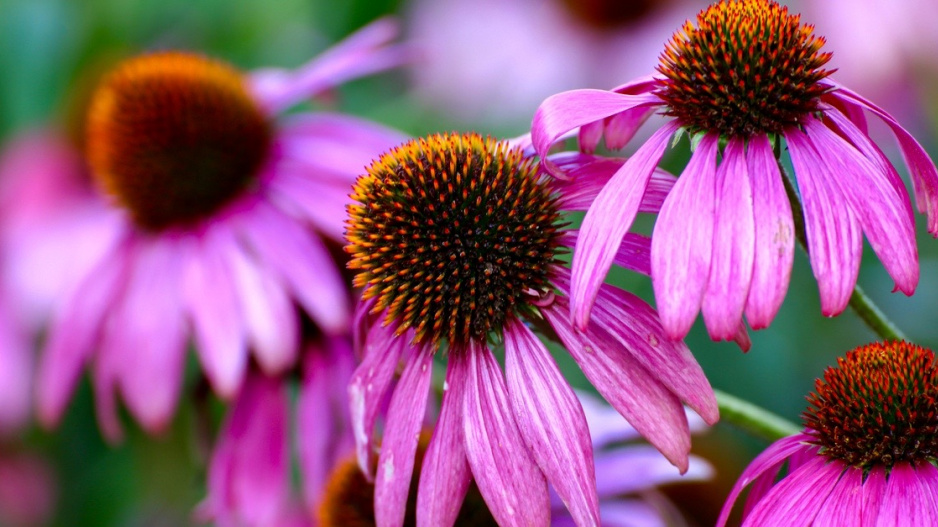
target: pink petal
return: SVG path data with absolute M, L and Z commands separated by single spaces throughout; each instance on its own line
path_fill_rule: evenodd
M 893 526 L 918 526 L 933 525 L 936 518 L 931 501 L 926 493 L 933 492 L 934 488 L 920 488 L 917 471 L 908 463 L 899 463 L 894 465 L 889 473 L 876 525 L 884 527 Z
M 834 463 L 828 465 L 826 457 L 818 456 L 780 481 L 755 506 L 750 515 L 746 517 L 743 523 L 744 527 L 811 527 L 819 509 L 832 492 L 841 475 L 842 465 Z
M 538 465 L 579 524 L 586 525 L 600 523 L 593 460 L 593 452 L 586 420 L 579 402 L 542 342 L 519 319 L 513 318 L 507 321 L 505 329 L 505 369 L 511 407 L 524 440 Z
M 689 469 L 683 475 L 654 448 L 644 445 L 620 447 L 604 452 L 597 453 L 595 457 L 596 469 L 596 484 L 598 493 L 602 497 L 618 496 L 651 490 L 658 486 L 674 483 L 704 481 L 712 478 L 715 472 L 712 466 L 700 457 L 690 456 Z
M 320 239 L 273 207 L 259 202 L 249 216 L 244 217 L 241 226 L 266 267 L 276 272 L 287 282 L 301 304 L 323 331 L 335 334 L 346 332 L 350 317 L 347 291 L 343 280 L 327 249 Z
M 462 430 L 464 393 L 468 376 L 468 350 L 451 349 L 439 416 L 423 460 L 417 497 L 417 527 L 431 527 L 439 525 L 452 525 L 456 519 L 470 484 L 471 476 L 465 449 Z
M 749 292 L 753 271 L 755 240 L 754 205 L 743 140 L 730 138 L 716 176 L 716 209 L 710 269 L 702 306 L 702 311 L 709 334 L 715 340 L 733 340 L 740 324 Z
M 549 499 L 544 476 L 531 457 L 529 450 L 522 440 L 518 426 L 509 408 L 504 380 L 497 362 L 486 346 L 471 342 L 468 351 L 468 366 L 465 378 L 456 381 L 466 383 L 463 430 L 467 457 L 480 492 L 494 518 L 501 526 L 548 526 L 550 521 Z
M 612 150 L 617 150 L 623 148 L 634 136 L 637 131 L 642 125 L 654 112 L 655 107 L 640 107 L 618 113 L 606 119 L 604 123 L 604 134 L 606 147 Z
M 909 213 L 906 198 L 896 193 L 895 188 L 884 174 L 850 145 L 817 120 L 809 119 L 804 125 L 822 160 L 827 162 L 829 173 L 833 175 L 832 181 L 839 187 L 861 225 L 874 251 L 879 257 L 887 271 L 896 282 L 897 288 L 908 295 L 913 294 L 919 278 L 918 257 L 913 220 Z
M 718 137 L 709 134 L 701 141 L 658 216 L 652 238 L 652 278 L 657 306 L 664 328 L 671 339 L 683 338 L 689 330 L 699 310 L 710 272 L 716 204 L 715 191 L 716 160 Z
M 215 391 L 224 398 L 232 398 L 240 387 L 247 366 L 247 347 L 245 331 L 238 305 L 238 300 L 228 262 L 230 253 L 237 250 L 229 233 L 217 228 L 209 231 L 199 240 L 195 240 L 185 271 L 183 282 L 183 294 L 184 302 L 191 316 L 197 350 L 204 370 Z
M 404 521 L 415 457 L 423 419 L 425 415 L 432 371 L 433 347 L 428 345 L 415 350 L 405 368 L 391 398 L 377 469 L 374 499 L 376 524 L 384 526 L 401 527 Z
M 566 306 L 566 299 L 558 298 L 553 306 L 540 310 L 581 369 L 600 394 L 615 408 L 651 443 L 682 471 L 687 470 L 687 455 L 690 448 L 690 439 L 687 421 L 679 399 L 650 373 L 630 352 L 625 349 L 593 321 L 585 332 L 575 330 L 563 310 Z
M 821 506 L 815 519 L 815 525 L 830 525 L 857 526 L 862 525 L 862 499 L 863 495 L 862 488 L 863 474 L 862 470 L 852 467 L 848 467 L 826 500 Z
M 840 175 L 829 171 L 824 160 L 817 152 L 811 137 L 794 128 L 785 134 L 804 204 L 805 225 L 809 249 L 809 256 L 820 291 L 822 315 L 834 316 L 845 309 L 854 288 L 859 270 L 862 242 L 860 226 L 838 186 L 832 180 Z
M 606 158 L 577 153 L 566 152 L 551 156 L 551 160 L 568 175 L 568 179 L 554 179 L 553 185 L 559 195 L 561 209 L 569 211 L 587 211 L 605 186 L 627 160 L 623 158 Z M 675 176 L 657 167 L 652 174 L 638 208 L 638 213 L 657 213 L 677 179 Z
M 647 236 L 635 233 L 627 233 L 624 237 L 622 242 L 613 259 L 613 264 L 629 270 L 637 272 L 647 276 L 650 275 L 650 261 L 651 239 Z M 568 229 L 563 231 L 560 243 L 567 247 L 574 247 L 578 238 L 578 231 Z
M 863 496 L 861 499 L 862 518 L 861 525 L 877 525 L 876 521 L 884 501 L 883 499 L 886 493 L 886 477 L 884 468 L 880 466 L 872 469 L 864 482 L 862 489 Z
M 745 310 L 746 318 L 753 329 L 762 329 L 768 326 L 778 312 L 788 288 L 793 261 L 795 233 L 791 206 L 784 188 L 781 175 L 770 143 L 766 135 L 757 135 L 749 139 L 747 159 L 754 213 L 755 251 L 752 280 Z
M 348 387 L 351 417 L 359 466 L 370 481 L 374 476 L 371 465 L 372 435 L 381 405 L 405 348 L 409 347 L 405 338 L 393 336 L 393 328 L 375 324 L 370 331 L 365 344 L 366 348 L 362 361 L 354 373 Z
M 932 525 L 938 523 L 938 469 L 928 461 L 916 464 L 915 468 L 916 472 L 916 479 L 920 488 L 920 495 L 922 496 L 927 514 L 927 518 L 926 523 Z
M 739 495 L 745 487 L 768 471 L 775 473 L 784 461 L 796 452 L 805 448 L 804 442 L 812 440 L 809 436 L 799 434 L 794 436 L 783 438 L 773 443 L 760 454 L 746 467 L 733 487 L 725 502 L 716 525 L 720 527 L 725 526 L 733 507 Z
M 660 129 L 621 167 L 602 190 L 584 218 L 573 257 L 573 285 L 571 304 L 575 323 L 581 329 L 585 328 L 598 290 L 605 277 L 624 236 L 633 222 L 650 177 L 668 144 L 669 137 L 677 130 L 677 124 L 671 122 Z

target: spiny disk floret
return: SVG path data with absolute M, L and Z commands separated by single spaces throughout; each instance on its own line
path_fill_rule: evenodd
M 137 225 L 148 230 L 158 230 L 175 225 L 191 223 L 209 215 L 227 203 L 254 180 L 268 152 L 272 131 L 267 119 L 249 92 L 243 76 L 230 66 L 198 55 L 175 52 L 164 52 L 136 57 L 121 64 L 106 77 L 93 96 L 88 119 L 88 154 L 95 177 L 109 194 L 128 211 Z
M 698 14 L 696 27 L 689 21 L 674 35 L 661 56 L 658 71 L 665 76 L 663 89 L 658 94 L 667 104 L 667 113 L 693 132 L 714 132 L 726 136 L 748 137 L 760 133 L 779 133 L 785 128 L 796 125 L 803 116 L 816 110 L 818 99 L 828 89 L 818 83 L 832 72 L 820 69 L 831 57 L 830 53 L 819 53 L 826 39 L 813 35 L 813 26 L 800 24 L 800 15 L 790 15 L 787 9 L 770 0 L 722 0 Z
M 900 462 L 929 461 L 938 457 L 938 368 L 933 351 L 905 342 L 900 341 L 865 345 L 850 352 L 833 367 L 826 369 L 823 380 L 817 379 L 815 392 L 807 398 L 811 405 L 802 416 L 825 455 L 858 467 L 867 468 L 877 465 L 888 467 Z
M 548 180 L 539 176 L 537 165 L 504 143 L 477 135 L 453 133 L 414 140 L 391 151 L 372 164 L 354 187 L 347 225 L 348 251 L 352 257 L 349 267 L 358 271 L 354 285 L 367 288 L 364 296 L 377 298 L 374 313 L 387 309 L 386 323 L 398 322 L 400 335 L 406 328 L 415 328 L 416 341 L 449 339 L 452 344 L 485 339 L 490 332 L 500 332 L 507 316 L 525 307 L 527 297 L 548 291 L 550 271 L 558 245 L 558 208 Z

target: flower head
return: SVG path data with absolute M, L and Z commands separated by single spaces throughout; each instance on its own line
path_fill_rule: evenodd
M 796 230 L 786 187 L 794 184 L 780 172 L 774 149 L 784 143 L 790 154 L 799 189 L 790 189 L 803 203 L 805 240 L 819 288 L 822 314 L 833 317 L 846 307 L 858 275 L 863 233 L 901 291 L 912 294 L 919 276 L 912 210 L 899 174 L 867 134 L 866 111 L 882 119 L 895 133 L 912 176 L 918 209 L 928 214 L 929 232 L 938 236 L 938 170 L 920 145 L 885 111 L 831 79 L 823 67 L 831 56 L 821 51 L 824 41 L 787 9 L 770 0 L 720 0 L 679 30 L 662 54 L 657 74 L 624 84 L 612 91 L 574 90 L 545 99 L 534 118 L 532 136 L 535 149 L 543 156 L 557 139 L 579 127 L 580 149 L 591 152 L 603 136 L 609 148 L 624 147 L 648 116 L 656 111 L 672 118 L 650 137 L 608 182 L 586 214 L 573 257 L 572 302 L 576 324 L 584 326 L 616 249 L 633 221 L 649 177 L 676 133 L 691 134 L 694 154 L 661 209 L 653 235 L 651 266 L 657 305 L 669 337 L 684 337 L 700 310 L 713 339 L 735 339 L 744 328 L 743 316 L 756 330 L 769 326 L 784 299 L 790 277 Z M 549 163 L 546 168 L 559 179 L 572 177 Z
M 393 22 L 378 21 L 295 72 L 263 70 L 246 75 L 214 59 L 188 53 L 166 52 L 131 58 L 106 75 L 91 98 L 85 141 L 94 180 L 113 203 L 110 221 L 117 235 L 72 290 L 61 295 L 41 364 L 38 395 L 41 421 L 53 425 L 60 417 L 84 365 L 92 362 L 100 423 L 106 436 L 114 441 L 121 433 L 116 413 L 115 393 L 120 391 L 130 411 L 148 431 L 160 431 L 171 418 L 180 392 L 187 342 L 193 341 L 205 374 L 216 392 L 229 399 L 237 394 L 247 370 L 250 350 L 264 374 L 275 375 L 293 367 L 300 345 L 297 303 L 327 336 L 347 332 L 350 319 L 347 288 L 320 235 L 339 238 L 347 186 L 373 156 L 401 140 L 397 133 L 358 119 L 337 114 L 302 112 L 278 119 L 283 110 L 349 78 L 397 64 L 405 57 L 403 49 L 386 45 L 396 32 Z
M 689 437 L 682 399 L 712 423 L 717 417 L 714 396 L 698 364 L 684 345 L 664 338 L 655 312 L 637 297 L 611 287 L 603 287 L 595 318 L 584 332 L 575 330 L 568 316 L 569 273 L 556 258 L 577 236 L 562 223 L 561 209 L 580 209 L 595 196 L 596 182 L 608 177 L 619 164 L 587 155 L 561 156 L 553 160 L 582 175 L 582 181 L 568 185 L 548 179 L 520 147 L 471 134 L 452 133 L 410 141 L 378 158 L 356 182 L 346 230 L 352 268 L 359 271 L 356 284 L 365 287 L 357 321 L 363 358 L 349 387 L 359 466 L 375 483 L 375 513 L 379 525 L 399 525 L 403 520 L 435 356 L 446 353 L 447 370 L 441 409 L 419 476 L 416 513 L 418 524 L 450 525 L 473 478 L 490 511 L 500 524 L 545 523 L 550 515 L 546 482 L 550 481 L 578 524 L 597 523 L 599 515 L 591 448 L 583 409 L 531 325 L 555 334 L 601 393 L 676 466 L 686 471 Z M 617 261 L 626 268 L 647 272 L 647 238 L 635 235 L 624 245 Z M 378 462 L 372 460 L 372 434 L 382 402 L 402 359 L 405 364 L 388 406 Z M 651 188 L 645 208 L 653 210 L 674 178 L 659 173 L 660 188 Z M 492 347 L 504 348 L 505 375 L 492 352 Z
M 753 483 L 745 508 L 743 525 L 932 525 L 938 522 L 938 470 L 934 467 L 938 457 L 938 364 L 933 351 L 910 343 L 899 341 L 864 345 L 850 352 L 815 382 L 815 392 L 807 398 L 811 406 L 803 414 L 805 433 L 778 440 L 758 457 L 742 474 L 725 505 L 719 524 L 724 524 L 736 499 L 745 486 Z M 788 462 L 788 474 L 776 482 L 779 469 Z

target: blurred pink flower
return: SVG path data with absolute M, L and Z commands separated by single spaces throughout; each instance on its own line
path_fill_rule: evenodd
M 223 63 L 192 54 L 170 52 L 146 55 L 124 62 L 102 81 L 90 106 L 87 145 L 93 177 L 113 202 L 111 222 L 118 233 L 103 255 L 71 291 L 61 295 L 40 364 L 38 398 L 40 420 L 49 427 L 59 421 L 84 366 L 91 365 L 100 427 L 110 441 L 122 436 L 114 397 L 119 390 L 132 415 L 151 433 L 162 430 L 173 415 L 181 389 L 186 346 L 193 340 L 203 370 L 215 391 L 225 398 L 236 396 L 246 372 L 250 350 L 263 372 L 273 376 L 293 366 L 299 349 L 297 302 L 326 334 L 339 334 L 348 330 L 348 291 L 319 234 L 339 239 L 349 184 L 375 154 L 400 141 L 400 134 L 361 119 L 338 114 L 301 112 L 277 119 L 285 110 L 346 80 L 394 66 L 406 58 L 405 49 L 387 45 L 397 32 L 394 23 L 385 19 L 368 26 L 296 71 L 260 70 L 245 76 Z
M 56 499 L 56 487 L 52 470 L 46 461 L 31 454 L 4 452 L 0 456 L 0 524 L 9 527 L 38 527 L 49 523 L 55 511 Z

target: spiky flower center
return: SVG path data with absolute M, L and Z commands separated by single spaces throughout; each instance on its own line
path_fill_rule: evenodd
M 828 89 L 818 83 L 832 72 L 820 68 L 830 60 L 830 53 L 819 53 L 825 38 L 813 35 L 814 26 L 800 24 L 800 15 L 789 15 L 787 8 L 769 0 L 722 0 L 698 14 L 696 26 L 689 20 L 677 31 L 661 56 L 658 71 L 666 77 L 659 95 L 667 104 L 667 113 L 693 132 L 714 132 L 726 136 L 748 137 L 760 133 L 777 133 L 798 123 L 802 117 L 816 110 L 818 98 Z
M 932 460 L 938 457 L 938 368 L 933 351 L 910 343 L 900 341 L 869 344 L 851 351 L 824 372 L 824 378 L 816 381 L 815 392 L 808 397 L 810 406 L 803 415 L 804 423 L 812 432 L 824 455 L 841 460 L 850 465 L 866 468 L 876 465 L 890 467 L 899 462 Z
M 201 56 L 176 52 L 167 52 L 136 57 L 121 64 L 105 78 L 93 95 L 87 125 L 87 149 L 94 176 L 108 193 L 127 210 L 138 226 L 148 230 L 158 230 L 174 225 L 191 223 L 211 214 L 227 203 L 253 181 L 268 152 L 272 132 L 268 120 L 248 91 L 243 76 L 230 66 Z
M 603 30 L 614 29 L 634 23 L 639 22 L 651 12 L 665 4 L 665 0 L 631 0 L 627 1 L 617 0 L 563 0 L 563 4 L 576 18 L 589 25 Z
M 364 296 L 377 298 L 375 313 L 388 309 L 386 322 L 398 322 L 400 334 L 407 328 L 415 328 L 416 341 L 448 339 L 452 344 L 484 339 L 491 332 L 500 332 L 507 316 L 525 307 L 527 299 L 549 289 L 549 274 L 558 245 L 558 207 L 547 179 L 540 176 L 536 165 L 508 144 L 474 134 L 453 133 L 413 140 L 391 151 L 373 163 L 355 184 L 347 224 L 348 251 L 352 257 L 349 267 L 357 271 L 355 286 L 367 288 Z

